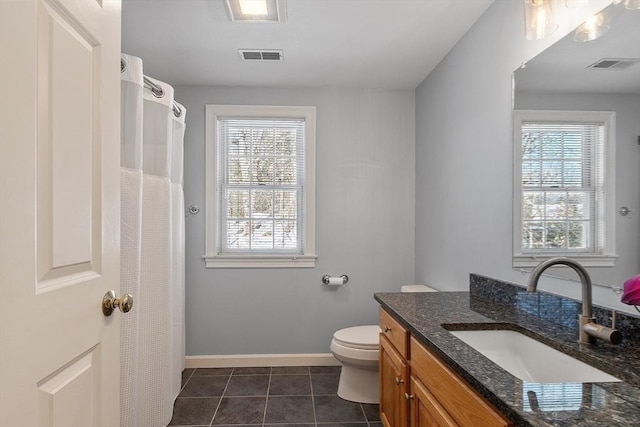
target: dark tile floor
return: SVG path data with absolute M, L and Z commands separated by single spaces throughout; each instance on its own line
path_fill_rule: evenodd
M 346 401 L 336 396 L 341 367 L 268 367 L 266 368 L 222 368 L 186 369 L 183 373 L 183 387 L 175 403 L 173 416 L 170 426 L 266 426 L 287 425 L 287 427 L 381 427 L 377 405 L 361 404 Z

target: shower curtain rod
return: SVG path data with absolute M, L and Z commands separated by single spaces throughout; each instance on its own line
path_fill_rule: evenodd
M 155 97 L 160 98 L 164 97 L 165 93 L 163 88 L 152 81 L 148 77 L 143 75 L 143 80 L 144 84 L 147 88 L 151 90 L 151 91 Z M 175 117 L 181 117 L 182 111 L 180 107 L 172 100 L 172 110 Z M 126 65 L 125 60 L 121 59 L 121 72 L 125 71 Z
M 143 80 L 146 87 L 150 89 L 154 96 L 161 98 L 164 96 L 164 89 L 160 86 L 156 84 L 147 77 L 143 75 Z M 174 102 L 172 102 L 172 106 L 173 112 L 176 117 L 180 117 L 182 113 L 181 108 Z

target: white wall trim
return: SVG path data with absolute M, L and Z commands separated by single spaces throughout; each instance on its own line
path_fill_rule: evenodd
M 318 256 L 314 254 L 296 255 L 273 255 L 267 256 L 245 255 L 226 255 L 204 255 L 205 264 L 207 268 L 311 268 L 315 267 Z
M 335 359 L 331 353 L 315 353 L 310 354 L 261 354 L 239 355 L 209 355 L 185 356 L 185 368 L 207 368 L 230 367 L 260 367 L 283 366 L 340 366 L 340 362 Z

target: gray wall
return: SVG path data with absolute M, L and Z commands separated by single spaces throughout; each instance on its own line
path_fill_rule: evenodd
M 412 283 L 414 267 L 414 206 L 415 100 L 414 91 L 350 89 L 291 89 L 200 87 L 176 87 L 176 99 L 187 108 L 187 129 L 185 137 L 185 200 L 187 205 L 196 204 L 202 208 L 200 214 L 186 218 L 186 309 L 187 355 L 327 353 L 333 332 L 341 328 L 354 325 L 377 324 L 377 305 L 373 298 L 373 292 L 398 290 L 401 284 Z M 206 269 L 203 262 L 205 213 L 204 104 L 299 105 L 317 106 L 316 249 L 319 258 L 315 269 Z M 321 284 L 321 276 L 328 273 L 333 275 L 346 274 L 351 278 L 347 285 L 331 290 Z
M 614 268 L 589 269 L 592 281 L 605 285 L 621 284 L 626 279 L 640 272 L 640 217 L 637 212 L 640 206 L 640 146 L 637 139 L 640 134 L 640 95 L 622 94 L 582 93 L 584 94 L 516 92 L 515 108 L 524 109 L 616 111 L 616 166 L 615 170 L 616 188 L 616 206 L 628 206 L 633 212 L 625 217 L 616 215 L 616 247 L 619 257 Z
M 415 280 L 448 290 L 467 290 L 470 272 L 524 284 L 527 276 L 511 268 L 512 230 L 512 74 L 520 65 L 544 50 L 607 2 L 591 3 L 587 8 L 572 11 L 555 35 L 539 41 L 525 41 L 522 1 L 496 1 L 441 63 L 416 89 L 416 267 Z M 580 288 L 574 281 L 546 280 L 540 282 L 540 288 L 575 298 L 580 297 Z M 632 312 L 633 308 L 619 303 L 619 296 L 609 288 L 597 287 L 594 291 L 594 302 Z

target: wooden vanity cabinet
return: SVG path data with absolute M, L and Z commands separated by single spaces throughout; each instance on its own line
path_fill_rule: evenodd
M 380 313 L 380 416 L 383 427 L 453 427 L 457 426 L 490 427 L 509 427 L 513 425 L 490 404 L 475 392 L 469 385 L 414 338 L 410 334 L 406 329 L 381 308 Z

